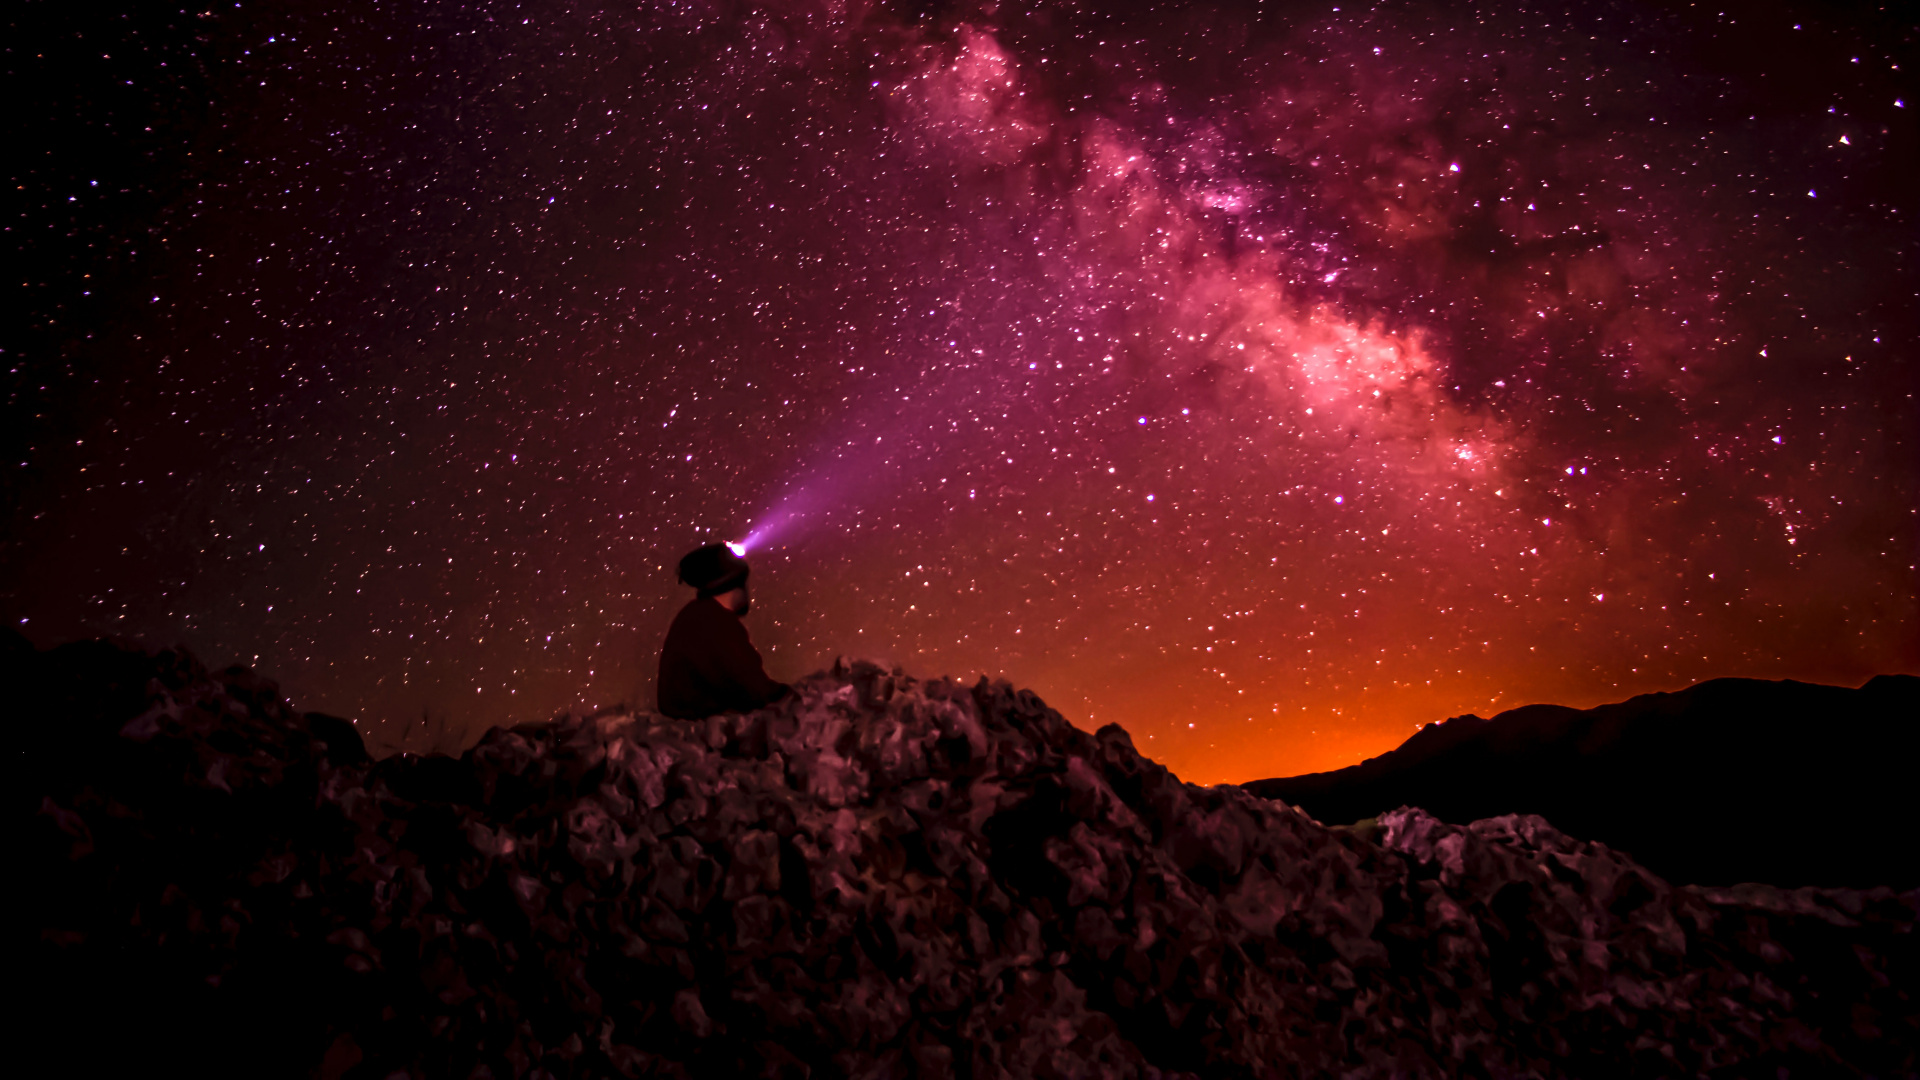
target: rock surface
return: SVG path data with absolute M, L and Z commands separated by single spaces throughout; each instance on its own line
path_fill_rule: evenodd
M 6 657 L 17 731 L 32 729 L 15 804 L 27 853 L 24 1038 L 65 1057 L 75 1075 L 177 1060 L 207 1073 L 412 1076 L 1208 1077 L 1913 1076 L 1920 1039 L 1913 892 L 1676 888 L 1604 846 L 1571 839 L 1535 817 L 1506 817 L 1457 827 L 1405 808 L 1364 830 L 1328 829 L 1288 806 L 1234 788 L 1188 786 L 1139 753 L 1116 726 L 1089 735 L 1007 684 L 924 682 L 860 662 L 800 681 L 795 697 L 757 713 L 690 723 L 614 712 L 493 731 L 462 758 L 366 759 L 350 724 L 289 709 L 269 683 L 240 668 L 211 674 L 180 653 L 147 654 L 91 643 Z
M 1355 822 L 1406 805 L 1417 805 L 1446 821 L 1460 823 L 1512 813 L 1538 814 L 1573 834 L 1604 842 L 1672 881 L 1707 885 L 1759 881 L 1780 886 L 1920 886 L 1920 845 L 1911 838 L 1913 776 L 1920 771 L 1920 676 L 1882 674 L 1856 689 L 1783 680 L 1720 679 L 1586 710 L 1534 704 L 1487 719 L 1468 715 L 1428 725 L 1397 749 L 1347 769 L 1243 784 L 1255 794 L 1288 802 L 1327 822 Z

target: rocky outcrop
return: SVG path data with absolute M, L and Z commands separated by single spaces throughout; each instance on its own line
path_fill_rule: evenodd
M 1428 725 L 1397 749 L 1343 770 L 1247 783 L 1247 790 L 1297 806 L 1323 822 L 1355 822 L 1409 804 L 1456 824 L 1512 813 L 1539 814 L 1574 835 L 1605 842 L 1676 883 L 1720 884 L 1759 881 L 1781 886 L 1920 886 L 1920 846 L 1910 838 L 1912 776 L 1920 769 L 1920 677 L 1884 674 L 1855 689 L 1787 681 L 1721 679 L 1586 710 L 1535 704 L 1484 719 L 1470 715 Z
M 1407 808 L 1363 830 L 1325 828 L 1295 809 L 1232 787 L 1196 788 L 1140 755 L 1117 726 L 1089 735 L 1007 684 L 927 682 L 858 662 L 800 681 L 792 698 L 760 712 L 689 723 L 615 712 L 493 731 L 462 758 L 365 759 L 349 724 L 293 711 L 253 674 L 92 644 L 10 658 L 23 725 L 53 732 L 30 745 L 21 798 L 29 882 L 26 1037 L 69 1057 L 75 1073 L 170 1059 L 247 1075 L 1050 1077 L 1913 1075 L 1920 1038 L 1913 929 L 1920 893 L 1674 887 L 1615 852 L 1518 816 L 1454 827 Z

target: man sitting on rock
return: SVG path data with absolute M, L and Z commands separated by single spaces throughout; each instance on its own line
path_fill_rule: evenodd
M 685 605 L 673 621 L 661 650 L 658 684 L 659 712 L 679 719 L 697 719 L 724 712 L 749 711 L 786 696 L 792 689 L 769 678 L 741 620 L 750 608 L 747 586 L 749 565 L 724 544 L 714 543 L 695 550 L 679 561 L 678 580 L 697 589 L 697 597 Z

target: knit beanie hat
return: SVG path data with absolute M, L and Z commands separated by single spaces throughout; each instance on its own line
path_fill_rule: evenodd
M 699 548 L 689 553 L 681 559 L 678 568 L 679 581 L 695 588 L 702 597 L 722 594 L 745 584 L 749 574 L 748 564 L 723 543 L 714 543 Z

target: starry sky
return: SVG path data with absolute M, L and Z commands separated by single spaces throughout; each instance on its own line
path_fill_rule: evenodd
M 683 600 L 672 565 L 700 542 L 746 541 L 755 570 L 750 628 L 776 678 L 797 678 L 843 655 L 885 658 L 920 676 L 1009 677 L 1089 729 L 1114 721 L 1187 780 L 1218 782 L 1337 768 L 1392 748 L 1427 721 L 1543 700 L 1585 706 L 1726 675 L 1842 682 L 1920 668 L 1916 165 L 1913 25 L 1895 7 L 1779 4 L 1245 3 L 480 2 L 461 4 L 226 1 L 200 9 L 131 4 L 118 20 L 39 1 L 9 12 L 11 312 L 6 316 L 0 613 L 38 645 L 106 633 L 263 668 L 302 706 L 352 716 L 386 745 L 476 738 L 487 726 L 621 701 L 650 702 L 659 640 Z

